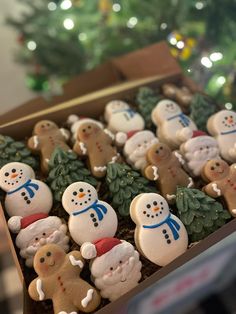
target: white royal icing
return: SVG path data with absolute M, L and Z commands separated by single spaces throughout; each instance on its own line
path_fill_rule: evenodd
M 104 131 L 113 141 L 115 139 L 115 135 L 110 131 L 108 129 L 104 129 Z
M 67 139 L 69 138 L 69 136 L 65 129 L 61 128 L 60 131 L 64 138 Z
M 73 255 L 69 255 L 69 257 L 70 261 L 73 266 L 78 266 L 82 269 L 84 265 L 82 261 L 80 260 L 76 260 L 74 256 Z
M 93 289 L 89 289 L 87 292 L 87 296 L 83 299 L 82 299 L 81 303 L 84 308 L 86 308 L 88 304 L 92 299 L 94 290 Z
M 45 296 L 45 295 L 42 289 L 42 283 L 41 279 L 38 279 L 36 282 L 36 288 L 39 296 L 39 300 L 41 301 L 44 300 Z
M 179 162 L 183 165 L 185 164 L 185 160 L 183 158 L 181 154 L 176 151 L 174 153 Z
M 189 179 L 189 183 L 187 187 L 188 188 L 192 187 L 194 184 L 194 183 L 191 177 L 187 178 Z
M 169 195 L 171 194 L 166 194 L 167 199 L 170 200 L 176 199 L 176 195 L 175 194 Z
M 94 170 L 97 171 L 101 171 L 101 172 L 106 170 L 108 168 L 105 166 L 97 166 L 99 167 L 94 167 Z
M 154 180 L 157 180 L 159 176 L 158 173 L 158 168 L 156 166 L 152 166 L 154 178 Z
M 116 162 L 120 155 L 118 152 L 117 155 L 112 157 L 112 160 L 108 163 L 112 163 L 111 164 Z
M 87 152 L 87 150 L 84 143 L 83 142 L 79 142 L 79 146 L 84 156 Z
M 219 189 L 218 188 L 216 183 L 213 183 L 212 185 L 213 191 L 215 191 L 219 197 L 221 194 L 221 190 Z
M 34 149 L 35 148 L 37 148 L 39 144 L 39 141 L 38 136 L 33 136 Z

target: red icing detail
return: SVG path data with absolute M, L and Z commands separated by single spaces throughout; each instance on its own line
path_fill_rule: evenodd
M 131 130 L 133 131 L 129 131 L 127 134 L 127 139 L 131 138 L 131 137 L 140 131 L 141 130 Z
M 37 221 L 48 217 L 48 214 L 42 213 L 39 213 L 35 214 L 25 217 L 21 219 L 21 229 L 23 229 L 27 227 L 31 224 Z
M 192 137 L 193 138 L 201 136 L 206 136 L 207 134 L 203 131 L 199 130 L 195 130 L 194 132 L 193 130 Z
M 106 253 L 111 250 L 111 249 L 117 245 L 121 244 L 122 243 L 119 239 L 115 238 L 102 238 L 102 239 L 95 241 L 94 244 L 96 247 L 97 255 L 98 257 Z

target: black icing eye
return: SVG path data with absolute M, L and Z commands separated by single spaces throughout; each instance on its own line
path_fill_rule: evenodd
M 155 200 L 153 203 L 154 206 L 157 206 L 157 202 Z
M 79 190 L 79 192 L 83 192 L 84 191 L 81 187 Z
M 45 259 L 46 258 L 41 257 L 43 258 L 40 258 L 40 263 L 44 263 Z
M 146 214 L 146 211 L 143 211 L 143 214 Z
M 74 190 L 73 195 L 76 196 L 77 194 L 76 190 L 75 192 Z
M 119 263 L 122 264 L 122 261 L 120 259 Z
M 89 124 L 88 129 L 91 129 L 91 126 Z
M 38 241 L 38 237 L 36 237 L 35 240 Z
M 214 165 L 219 166 L 220 166 L 220 164 L 218 162 Z
M 88 190 L 88 194 L 89 193 L 92 191 Z
M 51 256 L 51 252 L 47 252 L 46 254 L 49 258 Z
M 216 169 L 213 167 L 209 168 L 213 171 Z
M 46 236 L 46 233 L 45 232 L 41 235 Z
M 209 149 L 209 146 L 206 146 L 207 149 Z
M 156 150 L 156 154 L 159 154 L 159 150 Z
M 229 117 L 233 119 L 233 116 L 232 115 Z
M 81 130 L 85 133 L 86 131 L 86 129 Z
M 111 272 L 113 269 L 113 267 L 110 267 Z
M 9 174 L 7 171 L 5 174 L 6 177 L 10 175 Z
M 50 127 L 50 123 L 47 123 L 47 126 Z
M 227 120 L 227 117 L 225 117 L 225 120 Z
M 12 169 L 12 173 L 15 173 L 16 171 L 16 169 Z
M 160 202 L 161 205 L 163 205 L 163 202 Z
M 146 207 L 148 208 L 151 208 L 151 205 L 149 204 L 148 203 Z
M 201 148 L 200 146 L 200 150 L 203 150 L 202 146 Z
M 163 147 L 161 145 L 160 150 L 163 150 Z

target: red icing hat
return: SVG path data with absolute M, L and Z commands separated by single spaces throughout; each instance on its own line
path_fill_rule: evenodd
M 12 232 L 16 233 L 20 232 L 21 229 L 24 229 L 33 223 L 37 221 L 48 217 L 48 214 L 42 213 L 39 213 L 31 215 L 24 217 L 18 216 L 14 216 L 9 219 L 8 224 L 9 228 Z
M 141 130 L 131 130 L 133 131 L 129 131 L 127 134 L 127 139 L 129 139 L 130 138 L 138 132 Z
M 199 130 L 194 130 L 192 134 L 192 138 L 203 136 L 204 136 L 208 135 L 203 131 Z
M 81 247 L 81 253 L 84 258 L 89 259 L 102 256 L 102 255 L 107 253 L 108 252 L 114 247 L 122 243 L 121 240 L 120 240 L 116 238 L 103 238 L 99 240 L 98 240 L 93 243 L 88 242 L 84 243 Z

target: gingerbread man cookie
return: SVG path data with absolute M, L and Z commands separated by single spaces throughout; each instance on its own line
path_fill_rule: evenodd
M 141 254 L 154 263 L 160 266 L 165 266 L 187 250 L 188 242 L 188 237 L 187 232 L 182 222 L 175 216 L 170 213 L 168 205 L 166 201 L 161 195 L 153 193 L 144 193 L 135 197 L 131 203 L 130 208 L 130 216 L 136 225 L 135 234 L 135 244 Z
M 41 168 L 44 173 L 48 173 L 48 164 L 52 154 L 56 147 L 60 147 L 64 150 L 70 150 L 70 147 L 66 143 L 69 139 L 69 131 L 62 128 L 60 130 L 54 122 L 48 120 L 44 120 L 38 122 L 35 126 L 33 132 L 34 135 L 28 140 L 28 146 L 33 152 L 40 153 L 41 157 Z
M 165 99 L 160 101 L 152 111 L 152 119 L 153 123 L 157 126 L 157 136 L 161 142 L 165 143 L 172 149 L 177 149 L 180 145 L 191 137 L 194 130 L 198 130 L 194 122 L 182 112 L 178 104 L 171 100 Z
M 236 162 L 236 113 L 233 111 L 225 110 L 221 110 L 209 118 L 207 124 L 207 128 L 209 133 L 216 138 L 219 146 L 221 155 L 226 161 L 231 162 Z
M 77 140 L 75 144 L 73 149 L 78 155 L 83 156 L 88 156 L 88 158 L 92 174 L 96 177 L 104 177 L 106 173 L 107 164 L 111 162 L 116 162 L 120 158 L 119 154 L 116 149 L 112 144 L 115 138 L 111 132 L 102 129 L 97 123 L 91 122 L 87 122 L 80 125 L 77 132 Z
M 182 157 L 179 153 L 175 152 L 172 153 L 169 147 L 165 144 L 161 143 L 157 143 L 150 148 L 147 153 L 147 160 L 149 165 L 144 169 L 144 175 L 150 180 L 156 181 L 162 195 L 167 199 L 169 203 L 172 203 L 175 198 L 176 190 L 177 186 L 189 187 L 193 187 L 193 179 L 180 167 L 185 163 Z
M 55 314 L 76 314 L 80 311 L 88 313 L 93 311 L 100 305 L 100 294 L 89 284 L 80 278 L 81 271 L 84 265 L 84 261 L 79 251 L 72 251 L 67 254 L 58 246 L 54 244 L 49 244 L 42 247 L 36 254 L 34 260 L 34 269 L 39 276 L 31 282 L 28 289 L 30 297 L 36 301 L 41 301 L 49 299 L 52 299 Z
M 227 204 L 228 209 L 232 216 L 236 217 L 236 164 L 229 166 L 225 161 L 221 160 L 214 159 L 207 162 L 203 169 L 202 174 L 202 178 L 210 183 L 203 188 L 204 192 L 210 196 L 216 198 L 222 196 L 225 200 Z

